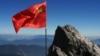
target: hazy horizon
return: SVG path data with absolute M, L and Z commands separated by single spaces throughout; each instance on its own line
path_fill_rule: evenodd
M 16 40 L 20 40 L 25 39 L 23 40 L 27 39 L 25 40 L 32 39 L 45 38 L 45 35 L 27 35 L 17 34 L 19 35 L 13 34 L 0 34 L 0 40 L 11 40 L 9 41 Z M 84 36 L 92 40 L 99 39 L 100 39 L 100 36 Z M 53 41 L 54 35 L 48 35 L 47 37 L 48 39 L 52 39 Z

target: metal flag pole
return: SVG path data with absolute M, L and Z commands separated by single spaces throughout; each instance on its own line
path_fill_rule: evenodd
M 45 28 L 45 56 L 47 56 L 47 25 Z M 45 1 L 47 0 L 43 0 Z M 47 8 L 46 7 L 46 9 L 47 9 Z M 47 11 L 46 10 L 46 12 L 47 12 Z
M 45 26 L 45 56 L 47 56 L 47 28 Z

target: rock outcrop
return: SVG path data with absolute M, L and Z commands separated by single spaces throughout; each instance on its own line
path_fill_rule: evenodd
M 67 25 L 63 27 L 58 26 L 58 28 L 56 30 L 53 42 L 49 49 L 48 56 L 100 56 L 100 50 L 98 46 L 94 43 L 85 37 L 80 34 L 75 28 L 76 27 L 72 27 L 71 25 Z

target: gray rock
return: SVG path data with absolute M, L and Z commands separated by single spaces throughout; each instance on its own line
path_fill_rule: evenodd
M 49 49 L 49 51 L 48 56 L 100 56 L 100 50 L 98 46 L 88 39 L 79 33 L 75 28 L 76 27 L 72 27 L 71 25 L 67 25 L 63 27 L 58 26 L 56 30 L 53 42 Z

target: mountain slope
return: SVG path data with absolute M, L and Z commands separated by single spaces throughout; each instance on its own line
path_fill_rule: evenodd
M 0 45 L 0 56 L 45 56 L 45 48 L 41 46 L 33 45 Z
M 49 47 L 49 51 L 48 56 L 100 56 L 100 48 L 95 44 L 87 38 L 80 34 L 75 28 L 76 27 L 70 26 L 72 25 L 67 25 L 63 27 L 58 26 L 58 28 L 57 28 L 55 33 L 54 40 L 50 48 Z
M 14 56 L 12 55 L 17 56 L 27 56 L 24 52 L 23 50 L 18 47 L 14 45 L 0 45 L 0 56 Z

